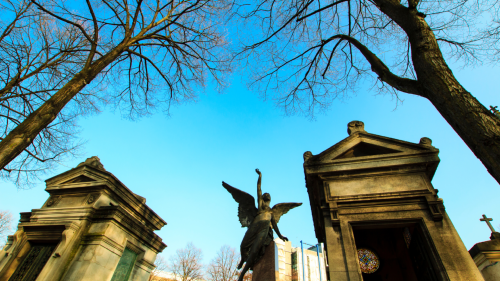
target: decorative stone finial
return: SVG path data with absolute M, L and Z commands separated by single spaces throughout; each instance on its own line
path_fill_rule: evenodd
M 422 139 L 421 137 L 419 144 L 426 146 L 432 146 L 432 140 L 430 138 L 424 137 Z
M 366 132 L 364 129 L 364 123 L 361 121 L 356 121 L 356 120 L 348 123 L 348 130 L 347 130 L 349 135 L 351 135 L 356 132 Z
M 492 234 L 490 236 L 490 240 L 499 239 L 500 241 L 500 233 L 498 232 L 492 232 Z
M 97 156 L 93 156 L 89 158 L 88 158 L 83 162 L 77 165 L 79 166 L 76 167 L 85 166 L 90 166 L 94 168 L 105 170 L 104 167 L 100 161 L 100 160 Z
M 146 202 L 146 198 L 143 197 L 139 195 L 134 193 L 134 195 L 135 195 L 138 200 L 139 198 L 139 202 L 140 200 L 142 204 L 145 204 Z
M 313 156 L 312 152 L 308 151 L 307 151 L 303 154 L 304 162 L 307 162 L 309 158 L 310 160 L 311 156 L 312 158 Z
M 497 108 L 499 107 L 497 106 L 491 106 L 490 104 L 490 110 L 496 117 L 500 119 L 500 112 Z

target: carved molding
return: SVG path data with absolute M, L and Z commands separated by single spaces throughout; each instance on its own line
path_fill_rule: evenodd
M 18 230 L 15 234 L 8 237 L 8 242 L 5 249 L 4 248 L 5 252 L 9 253 L 10 257 L 13 258 L 17 257 L 19 253 L 28 241 L 26 234 L 22 230 Z
M 101 163 L 99 158 L 97 156 L 93 156 L 89 158 L 88 158 L 83 162 L 77 165 L 77 167 L 86 166 L 90 166 L 95 168 L 100 169 L 105 171 L 103 164 Z
M 149 272 L 150 272 L 156 268 L 157 267 L 153 264 L 149 262 L 144 259 L 138 259 L 135 265 L 142 268 L 143 269 Z
M 32 212 L 21 212 L 20 214 L 20 218 L 19 222 L 30 222 L 30 219 L 32 215 Z
M 27 236 L 28 240 L 33 241 L 61 241 L 63 231 L 66 230 L 66 226 L 58 224 L 31 224 L 29 225 L 23 225 L 22 227 Z
M 417 173 L 425 173 L 427 167 L 423 164 L 414 164 L 410 165 L 405 165 L 394 167 L 389 167 L 373 168 L 369 170 L 354 171 L 342 172 L 338 172 L 321 175 L 317 177 L 324 181 L 326 180 L 330 180 L 347 179 L 371 177 L 383 176 L 392 175 L 406 174 Z
M 47 201 L 46 202 L 45 207 L 54 207 L 59 203 L 62 198 L 62 196 L 56 195 L 51 195 Z
M 104 235 L 100 235 L 90 234 L 82 237 L 81 244 L 84 245 L 98 245 L 103 247 L 118 255 L 119 256 L 121 256 L 125 248 L 125 247 L 108 237 Z
M 331 210 L 330 211 L 330 216 L 332 221 L 335 220 L 339 220 L 338 209 L 333 209 Z
M 434 221 L 442 221 L 444 216 L 443 215 L 441 211 L 441 207 L 445 208 L 444 207 L 440 201 L 428 201 L 429 210 L 432 217 Z
M 128 248 L 134 252 L 139 256 L 145 253 L 145 250 L 129 241 L 127 239 L 126 248 Z
M 366 132 L 364 128 L 364 124 L 362 121 L 358 121 L 356 120 L 348 123 L 348 127 L 347 131 L 349 135 L 351 135 L 356 132 Z
M 385 200 L 400 199 L 402 200 L 413 197 L 421 197 L 432 193 L 426 189 L 421 190 L 409 191 L 389 192 L 379 193 L 375 193 L 360 195 L 333 196 L 331 196 L 331 193 L 327 193 L 327 201 L 331 202 L 335 201 L 338 202 L 354 201 L 353 202 L 360 200 L 374 199 L 381 200 L 381 199 Z M 329 192 L 329 188 L 327 191 Z
M 307 151 L 303 154 L 304 162 L 308 162 L 309 159 L 313 157 L 313 155 L 311 151 Z
M 427 147 L 433 147 L 432 145 L 432 141 L 431 139 L 426 137 L 422 137 L 420 140 L 419 144 Z
M 89 193 L 84 199 L 82 203 L 84 205 L 90 205 L 94 203 L 98 200 L 101 195 L 101 193 Z
M 166 246 L 162 241 L 160 237 L 151 230 L 141 223 L 135 218 L 130 215 L 119 206 L 111 206 L 109 207 L 102 207 L 95 212 L 92 218 L 94 220 L 111 220 L 115 221 L 121 225 L 125 229 L 133 235 L 140 241 L 145 244 L 150 245 L 154 249 L 160 253 Z

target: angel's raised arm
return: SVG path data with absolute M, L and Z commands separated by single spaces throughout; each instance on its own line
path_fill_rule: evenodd
M 258 168 L 255 171 L 259 176 L 257 184 L 257 188 L 258 204 L 258 208 L 260 211 L 262 204 L 262 199 L 261 182 L 262 175 Z

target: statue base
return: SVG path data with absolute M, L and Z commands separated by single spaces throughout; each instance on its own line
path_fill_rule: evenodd
M 276 277 L 279 276 L 279 271 L 277 256 L 276 247 L 274 241 L 273 241 L 266 247 L 264 255 L 253 267 L 252 277 L 252 281 L 277 281 Z

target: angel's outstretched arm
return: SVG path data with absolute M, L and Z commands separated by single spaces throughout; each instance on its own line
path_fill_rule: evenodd
M 284 241 L 288 241 L 288 238 L 283 236 L 280 232 L 276 222 L 274 218 L 274 216 L 271 220 L 271 221 L 273 228 L 278 236 L 278 237 Z
M 260 210 L 262 206 L 262 199 L 261 182 L 262 175 L 258 168 L 255 171 L 259 176 L 257 184 L 257 188 L 258 202 L 258 209 Z

